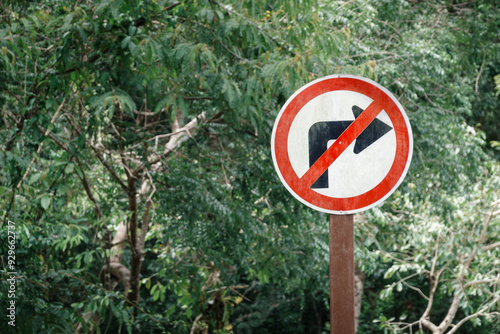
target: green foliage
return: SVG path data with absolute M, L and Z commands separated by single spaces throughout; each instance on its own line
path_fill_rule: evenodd
M 199 0 L 177 2 L 162 0 L 43 1 L 3 2 L 0 6 L 0 174 L 1 254 L 7 254 L 7 219 L 16 223 L 18 332 L 70 332 L 80 325 L 82 331 L 141 333 L 190 333 L 192 329 L 214 333 L 319 333 L 329 330 L 327 217 L 302 206 L 282 187 L 274 170 L 268 146 L 273 123 L 281 106 L 294 91 L 311 80 L 333 73 L 359 74 L 377 81 L 396 94 L 409 114 L 415 141 L 414 158 L 407 179 L 383 206 L 370 210 L 356 222 L 356 257 L 367 278 L 359 333 L 404 332 L 421 329 L 435 272 L 443 268 L 428 319 L 439 325 L 461 284 L 461 299 L 454 323 L 470 317 L 460 330 L 478 333 L 495 331 L 500 324 L 489 313 L 498 301 L 498 248 L 488 249 L 498 238 L 498 215 L 494 215 L 499 198 L 498 169 L 499 49 L 498 36 L 499 10 L 493 1 L 470 2 L 456 1 L 227 1 Z M 105 230 L 115 231 L 121 222 L 146 214 L 146 195 L 139 198 L 137 211 L 131 208 L 128 188 L 131 171 L 142 166 L 147 172 L 137 174 L 136 191 L 146 179 L 154 185 L 151 197 L 153 204 L 140 275 L 140 302 L 132 302 L 120 288 L 108 292 L 97 278 L 110 253 Z M 187 141 L 169 144 L 177 129 L 203 114 Z M 1 309 L 8 304 L 6 280 L 0 281 Z M 134 254 L 126 246 L 121 262 L 128 267 Z M 472 252 L 476 255 L 465 273 L 461 268 Z M 485 225 L 490 233 L 488 239 L 480 239 Z M 161 166 L 152 168 L 157 158 Z

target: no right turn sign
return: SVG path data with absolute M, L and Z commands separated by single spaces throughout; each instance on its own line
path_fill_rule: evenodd
M 411 161 L 413 145 L 411 126 L 402 106 L 389 91 L 377 83 L 365 78 L 349 75 L 332 75 L 309 83 L 293 94 L 285 104 L 278 115 L 273 130 L 271 145 L 274 165 L 283 184 L 297 199 L 316 210 L 336 214 L 353 213 L 363 211 L 382 202 L 399 186 L 407 172 Z

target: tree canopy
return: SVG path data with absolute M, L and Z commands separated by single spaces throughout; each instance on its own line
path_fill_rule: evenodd
M 185 1 L 154 0 L 25 0 L 0 2 L 0 193 L 2 276 L 0 283 L 0 306 L 4 311 L 9 306 L 9 225 L 15 225 L 16 327 L 3 320 L 1 327 L 20 333 L 98 332 L 107 333 L 329 333 L 328 218 L 296 201 L 280 183 L 273 166 L 269 142 L 274 119 L 289 96 L 306 83 L 326 75 L 340 73 L 361 75 L 380 83 L 396 95 L 408 113 L 414 134 L 414 157 L 406 180 L 384 204 L 355 216 L 355 254 L 364 288 L 358 327 L 358 333 L 491 333 L 500 330 L 500 171 L 500 138 L 497 119 L 500 115 L 500 9 L 495 1 L 403 1 L 266 0 L 236 1 L 199 0 Z

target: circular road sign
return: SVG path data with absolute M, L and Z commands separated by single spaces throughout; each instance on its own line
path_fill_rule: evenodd
M 271 142 L 272 155 L 275 168 L 283 184 L 298 200 L 314 209 L 331 214 L 346 214 L 364 211 L 384 201 L 401 183 L 407 172 L 412 158 L 413 142 L 411 126 L 402 106 L 388 90 L 374 81 L 362 77 L 350 75 L 331 75 L 316 80 L 302 87 L 291 96 L 282 108 L 275 121 Z

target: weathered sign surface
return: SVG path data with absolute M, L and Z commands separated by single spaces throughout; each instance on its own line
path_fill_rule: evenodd
M 413 146 L 411 126 L 402 106 L 388 90 L 372 80 L 352 75 L 331 75 L 314 81 L 302 87 L 291 96 L 282 108 L 275 121 L 271 142 L 273 161 L 277 172 L 283 184 L 299 201 L 317 210 L 334 214 L 345 214 L 363 211 L 382 202 L 396 189 L 405 177 L 411 161 Z

